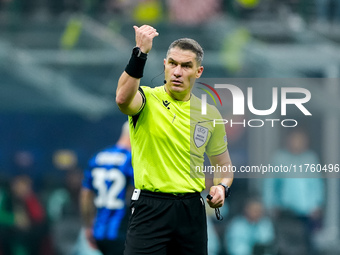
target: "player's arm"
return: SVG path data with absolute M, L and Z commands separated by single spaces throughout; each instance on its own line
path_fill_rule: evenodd
M 80 211 L 83 222 L 83 225 L 85 229 L 85 235 L 88 242 L 91 247 L 96 248 L 96 244 L 94 239 L 93 236 L 93 221 L 95 217 L 96 212 L 96 208 L 94 204 L 94 199 L 95 195 L 93 191 L 89 189 L 85 188 L 81 188 L 80 199 Z
M 89 189 L 85 188 L 83 188 L 81 189 L 80 198 L 80 210 L 83 222 L 83 225 L 86 227 L 92 227 L 94 216 L 95 218 L 96 208 L 94 204 L 94 199 L 95 195 L 93 191 Z
M 225 188 L 221 185 L 217 185 L 222 182 L 225 186 L 231 187 L 233 180 L 233 173 L 231 170 L 232 164 L 229 154 L 228 150 L 225 151 L 225 152 L 219 155 L 215 156 L 210 156 L 209 158 L 211 165 L 216 167 L 215 169 L 219 169 L 217 167 L 218 165 L 220 170 L 221 169 L 227 169 L 231 171 L 226 171 L 215 172 L 214 177 L 214 186 L 211 187 L 209 193 L 213 198 L 212 200 L 207 199 L 209 206 L 213 208 L 217 208 L 223 206 L 225 199 Z
M 138 93 L 138 88 L 140 84 L 140 80 L 143 75 L 144 66 L 146 61 L 146 54 L 151 50 L 152 46 L 153 38 L 159 34 L 152 26 L 144 25 L 140 27 L 134 26 L 136 43 L 136 46 L 140 48 L 141 54 L 138 54 L 139 56 L 132 54 L 130 61 L 125 70 L 122 74 L 118 82 L 118 86 L 116 92 L 116 102 L 119 108 L 124 114 L 131 115 L 135 115 L 141 108 L 143 103 L 143 99 L 140 93 Z

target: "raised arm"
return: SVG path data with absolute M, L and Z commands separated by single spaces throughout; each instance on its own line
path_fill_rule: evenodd
M 152 46 L 153 38 L 158 35 L 158 32 L 152 27 L 148 25 L 144 25 L 140 27 L 134 26 L 135 33 L 136 45 L 140 50 L 140 52 L 135 48 L 128 65 L 125 70 L 122 74 L 118 82 L 118 86 L 116 92 L 116 102 L 120 110 L 125 114 L 129 115 L 133 115 L 137 113 L 142 106 L 143 100 L 141 94 L 137 93 L 140 83 L 140 79 L 143 75 L 143 71 L 147 56 L 147 53 L 151 50 Z
M 225 188 L 221 185 L 217 185 L 222 182 L 225 186 L 231 187 L 233 180 L 233 173 L 231 170 L 232 165 L 228 150 L 227 151 L 217 156 L 213 156 L 209 157 L 209 158 L 211 165 L 216 167 L 217 170 L 216 166 L 220 166 L 222 170 L 225 165 L 225 169 L 229 169 L 231 171 L 227 171 L 215 172 L 214 177 L 214 186 L 211 187 L 209 194 L 214 198 L 211 200 L 207 200 L 208 204 L 213 208 L 217 208 L 223 206 L 225 199 Z

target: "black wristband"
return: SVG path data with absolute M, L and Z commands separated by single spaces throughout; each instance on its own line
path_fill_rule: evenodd
M 147 58 L 147 54 L 143 53 L 138 56 L 136 56 L 133 52 L 130 59 L 125 69 L 125 72 L 129 74 L 131 76 L 138 79 L 143 77 L 143 73 Z

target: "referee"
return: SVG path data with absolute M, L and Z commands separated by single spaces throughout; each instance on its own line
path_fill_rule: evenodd
M 213 166 L 232 166 L 228 151 L 225 130 L 223 125 L 213 126 L 213 119 L 221 119 L 221 115 L 215 107 L 208 105 L 207 115 L 200 115 L 202 101 L 191 93 L 195 80 L 201 76 L 203 71 L 201 64 L 203 57 L 203 51 L 201 47 L 196 41 L 186 38 L 176 40 L 169 47 L 164 64 L 165 81 L 163 86 L 152 88 L 140 85 L 147 56 L 152 47 L 153 38 L 159 35 L 155 28 L 148 25 L 144 25 L 140 27 L 134 26 L 136 43 L 129 62 L 119 80 L 116 95 L 116 101 L 121 111 L 129 116 L 130 134 L 132 150 L 132 162 L 134 170 L 135 189 L 131 201 L 131 214 L 125 245 L 125 255 L 140 254 L 156 255 L 169 254 L 207 254 L 207 228 L 204 201 L 199 193 L 205 188 L 205 178 L 193 178 L 193 174 L 197 166 L 203 167 L 204 153 L 208 155 L 210 162 Z M 210 189 L 211 200 L 207 199 L 208 204 L 214 209 L 223 206 L 233 180 L 233 173 L 225 173 L 220 178 L 214 177 L 214 185 Z M 207 134 L 200 137 L 197 132 L 203 132 Z

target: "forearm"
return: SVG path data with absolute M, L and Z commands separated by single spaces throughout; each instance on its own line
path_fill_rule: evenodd
M 231 187 L 233 180 L 234 175 L 232 171 L 231 172 L 231 168 L 232 170 L 231 165 L 232 167 L 231 163 L 220 167 L 224 167 L 222 168 L 230 170 L 230 171 L 216 173 L 215 172 L 213 181 L 214 185 L 219 185 L 217 184 L 222 183 L 228 186 L 229 187 Z
M 214 166 L 216 170 L 214 174 L 214 180 L 213 178 L 214 185 L 219 185 L 217 184 L 222 183 L 230 187 L 231 187 L 233 180 L 234 175 L 232 171 L 232 163 L 230 159 L 229 153 L 227 150 L 226 152 L 220 155 L 210 158 L 210 159 L 212 166 Z M 222 169 L 218 171 L 217 169 Z
M 233 180 L 233 173 L 232 173 L 227 177 L 217 177 L 213 179 L 214 185 L 219 185 L 217 184 L 222 183 L 228 186 L 229 187 L 231 187 Z
M 93 223 L 94 218 L 96 213 L 96 208 L 94 204 L 94 196 L 92 192 L 92 191 L 84 189 L 81 191 L 80 202 L 80 210 L 83 223 L 84 226 L 87 227 L 91 227 Z

